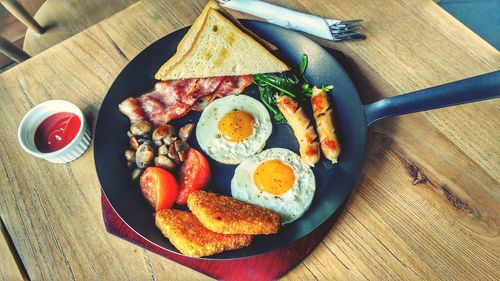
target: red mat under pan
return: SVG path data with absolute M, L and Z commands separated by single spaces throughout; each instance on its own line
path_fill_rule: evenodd
M 286 247 L 258 256 L 234 260 L 203 260 L 179 255 L 165 250 L 145 240 L 138 235 L 124 223 L 114 211 L 106 198 L 102 194 L 101 198 L 103 217 L 106 228 L 108 232 L 171 260 L 214 278 L 222 280 L 257 280 L 261 281 L 278 279 L 284 275 L 292 269 L 307 256 L 324 237 L 326 235 L 337 218 L 337 214 L 335 214 L 313 232 L 300 240 Z

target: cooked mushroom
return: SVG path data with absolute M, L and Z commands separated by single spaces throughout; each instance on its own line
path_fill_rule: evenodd
M 177 136 L 175 135 L 170 135 L 163 138 L 163 143 L 167 144 L 165 145 L 169 145 L 173 144 L 174 141 L 177 140 Z
M 141 136 L 147 134 L 151 132 L 153 128 L 153 126 L 150 122 L 143 120 L 139 120 L 131 125 L 130 130 L 133 135 L 137 136 Z
M 129 140 L 129 145 L 132 150 L 137 150 L 137 149 L 139 146 L 139 144 L 137 140 L 134 136 L 131 136 Z
M 134 169 L 131 173 L 131 177 L 132 181 L 134 181 L 138 180 L 138 179 L 142 173 L 142 170 L 138 168 Z
M 161 145 L 158 149 L 158 154 L 161 155 L 168 155 L 168 149 L 169 149 L 167 145 L 163 144 L 165 145 Z
M 144 168 L 148 166 L 150 164 L 154 157 L 154 150 L 152 146 L 147 142 L 145 142 L 139 146 L 136 152 L 135 158 L 136 160 L 136 165 L 140 168 Z
M 178 140 L 174 142 L 175 150 L 177 151 L 179 158 L 181 162 L 185 161 L 185 160 L 187 156 L 187 151 L 189 150 L 189 146 L 186 141 L 182 140 Z
M 190 136 L 195 125 L 191 123 L 185 125 L 179 129 L 179 137 L 183 140 L 188 140 Z
M 139 145 L 142 145 L 143 143 L 147 143 L 151 145 L 152 145 L 152 143 L 149 139 L 141 137 L 142 138 L 138 138 L 137 141 Z
M 130 149 L 126 149 L 124 153 L 125 157 L 127 161 L 127 167 L 131 168 L 134 164 L 135 160 L 135 151 L 134 151 Z
M 157 157 L 155 157 L 155 166 L 163 168 L 168 170 L 171 171 L 175 170 L 177 166 L 174 161 L 171 160 L 171 159 L 164 155 L 160 155 Z
M 180 162 L 179 156 L 176 150 L 175 149 L 175 145 L 173 144 L 171 144 L 168 150 L 168 157 L 172 160 L 177 164 L 181 163 Z
M 157 146 L 161 146 L 162 144 L 162 140 L 165 138 L 170 139 L 175 136 L 175 129 L 172 125 L 166 124 L 162 125 L 155 129 L 152 135 L 153 140 Z
M 127 132 L 127 135 L 129 138 L 133 136 L 133 135 L 130 131 L 129 129 Z
M 135 161 L 135 151 L 134 151 L 130 149 L 126 149 L 124 153 L 125 157 L 128 161 Z

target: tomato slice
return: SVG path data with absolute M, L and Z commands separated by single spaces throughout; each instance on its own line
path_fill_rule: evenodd
M 181 167 L 179 175 L 179 181 L 180 189 L 179 194 L 176 201 L 177 204 L 184 205 L 187 203 L 187 199 L 190 194 L 195 191 L 201 189 L 205 187 L 209 184 L 210 178 L 210 167 L 208 162 L 204 155 L 196 150 L 192 148 L 190 148 L 187 154 L 187 158 Z
M 157 167 L 148 167 L 144 172 L 140 179 L 140 184 L 141 190 L 145 198 L 150 202 L 153 207 L 157 211 L 168 208 L 172 208 L 179 191 L 179 187 L 175 177 L 167 171 L 161 168 Z

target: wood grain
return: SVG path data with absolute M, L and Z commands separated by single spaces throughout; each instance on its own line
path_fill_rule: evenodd
M 3 262 L 0 262 L 0 280 L 10 281 L 11 280 L 25 280 L 24 276 L 18 266 L 18 262 L 14 256 L 15 252 L 12 252 L 16 249 L 11 249 L 10 245 L 10 239 L 7 232 L 4 227 L 4 225 L 0 217 L 0 260 Z
M 41 35 L 30 28 L 26 33 L 23 49 L 31 55 L 35 55 L 88 28 L 122 10 L 137 2 L 139 0 L 109 0 L 105 1 L 97 0 L 47 0 L 42 4 L 38 3 L 22 3 L 31 10 L 35 9 L 34 18 L 47 30 Z
M 392 118 L 375 124 L 370 128 L 366 160 L 358 186 L 342 216 L 320 245 L 305 260 L 286 276 L 284 280 L 372 280 L 500 280 L 499 200 L 500 174 L 500 134 L 499 101 L 494 100 Z M 31 279 L 65 280 L 78 279 L 154 279 L 202 280 L 205 276 L 107 234 L 103 225 L 100 210 L 100 187 L 96 176 L 91 149 L 71 164 L 55 165 L 32 157 L 23 152 L 16 140 L 17 127 L 23 115 L 36 104 L 48 99 L 62 98 L 73 102 L 85 111 L 91 124 L 110 85 L 127 62 L 148 45 L 174 30 L 190 24 L 204 5 L 204 1 L 148 1 L 144 0 L 12 69 L 0 74 L 0 105 L 0 124 L 4 132 L 0 142 L 0 212 Z M 500 69 L 500 55 L 496 50 L 441 9 L 431 0 L 370 1 L 364 0 L 315 1 L 295 0 L 271 2 L 333 18 L 364 18 L 368 39 L 361 42 L 332 43 L 317 39 L 320 43 L 343 52 L 348 58 L 348 64 L 363 101 L 368 102 Z

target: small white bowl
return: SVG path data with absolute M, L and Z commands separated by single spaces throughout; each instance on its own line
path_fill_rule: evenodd
M 50 100 L 37 105 L 33 108 L 25 115 L 20 124 L 18 130 L 18 140 L 23 149 L 32 155 L 54 163 L 65 163 L 73 161 L 82 155 L 89 146 L 91 139 L 90 131 L 86 123 L 84 115 L 78 107 L 68 101 L 60 100 Z M 81 121 L 80 129 L 72 141 L 64 147 L 56 151 L 47 153 L 40 152 L 35 145 L 35 133 L 39 125 L 47 118 L 52 115 L 61 112 L 68 112 L 73 113 L 79 117 Z

